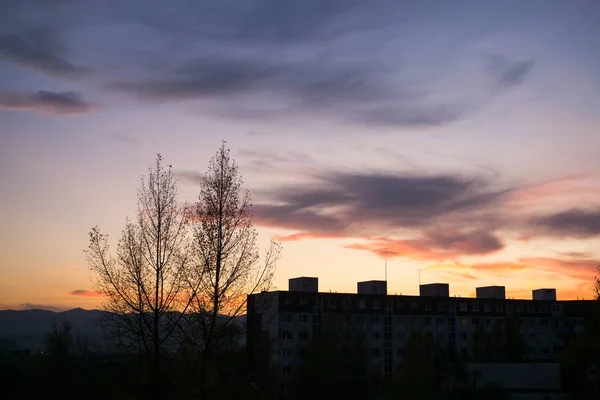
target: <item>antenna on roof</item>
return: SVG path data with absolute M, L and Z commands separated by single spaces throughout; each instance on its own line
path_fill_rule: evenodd
M 385 275 L 385 281 L 387 284 L 387 257 L 384 258 Z

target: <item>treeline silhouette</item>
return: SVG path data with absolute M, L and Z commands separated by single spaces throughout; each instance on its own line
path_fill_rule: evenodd
M 511 336 L 518 328 L 511 322 L 499 324 L 485 341 L 476 334 L 471 343 L 472 349 L 483 348 L 483 353 L 474 352 L 469 358 L 453 352 L 436 342 L 431 334 L 413 330 L 404 349 L 404 361 L 388 381 L 369 365 L 370 352 L 359 329 L 347 329 L 344 334 L 332 321 L 314 340 L 299 348 L 300 365 L 291 371 L 291 380 L 281 381 L 280 371 L 253 357 L 236 339 L 242 333 L 241 326 L 223 334 L 211 361 L 207 363 L 200 350 L 181 339 L 161 355 L 161 396 L 166 399 L 276 399 L 288 391 L 296 399 L 365 399 L 374 398 L 428 400 L 479 399 L 509 399 L 503 387 L 494 384 L 480 385 L 477 377 L 469 373 L 467 361 L 526 362 L 527 348 L 519 344 L 513 347 Z M 43 353 L 34 355 L 18 352 L 0 354 L 0 373 L 4 398 L 38 398 L 50 396 L 63 399 L 145 399 L 154 397 L 154 371 L 143 355 L 114 346 L 107 349 L 74 334 L 68 322 L 62 322 L 47 334 Z M 582 335 L 572 337 L 560 357 L 564 391 L 570 393 L 572 399 L 598 399 L 600 355 L 598 342 L 599 308 L 597 304 L 594 311 L 586 320 L 586 329 Z

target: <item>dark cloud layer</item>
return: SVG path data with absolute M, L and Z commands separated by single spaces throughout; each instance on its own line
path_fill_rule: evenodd
M 533 220 L 534 225 L 540 229 L 542 234 L 559 237 L 590 238 L 600 236 L 600 209 L 584 209 L 575 208 L 546 216 L 537 218 Z
M 29 31 L 17 33 L 11 33 L 0 35 L 0 58 L 11 61 L 26 67 L 39 70 L 52 75 L 63 76 L 73 78 L 82 76 L 88 74 L 87 70 L 75 66 L 66 59 L 66 51 L 59 43 L 53 31 L 49 30 L 29 30 Z
M 309 116 L 374 126 L 416 128 L 441 126 L 467 117 L 477 111 L 493 93 L 482 93 L 471 98 L 459 93 L 450 95 L 431 82 L 452 78 L 454 72 L 440 64 L 439 73 L 426 78 L 413 78 L 418 61 L 412 63 L 414 48 L 400 39 L 430 23 L 431 10 L 427 6 L 393 1 L 366 2 L 355 0 L 342 1 L 312 0 L 299 1 L 259 0 L 236 2 L 235 8 L 228 2 L 174 0 L 168 3 L 151 0 L 141 3 L 110 0 L 101 5 L 90 0 L 59 2 L 51 7 L 41 1 L 11 2 L 12 18 L 5 16 L 7 31 L 0 33 L 0 56 L 19 65 L 70 78 L 89 75 L 89 70 L 78 66 L 72 60 L 82 53 L 94 72 L 94 79 L 105 87 L 135 96 L 145 101 L 160 102 L 195 100 L 202 104 L 204 112 L 227 118 Z M 527 77 L 533 65 L 532 61 L 514 60 L 507 55 L 489 56 L 488 76 L 495 86 L 505 89 L 521 84 Z M 80 35 L 80 28 L 95 27 L 92 36 Z M 424 39 L 423 46 L 436 45 Z M 91 39 L 93 46 L 84 42 Z
M 72 92 L 62 92 L 40 91 L 27 93 L 11 91 L 0 91 L 0 109 L 15 110 L 27 110 L 55 114 L 69 114 L 84 113 L 93 109 L 93 105 L 82 98 L 79 94 Z
M 512 60 L 504 55 L 498 54 L 492 54 L 487 56 L 488 62 L 488 71 L 494 79 L 496 84 L 499 88 L 506 89 L 522 84 L 527 77 L 534 65 L 534 60 Z
M 272 202 L 255 205 L 254 211 L 260 224 L 302 231 L 317 235 L 357 236 L 391 234 L 401 229 L 422 230 L 441 223 L 445 229 L 451 224 L 453 228 L 458 218 L 464 223 L 480 212 L 488 210 L 501 203 L 506 192 L 494 190 L 484 180 L 470 179 L 449 175 L 397 175 L 378 173 L 331 173 L 320 176 L 317 182 L 303 187 L 277 189 L 268 193 Z M 453 234 L 431 233 L 427 239 L 432 246 L 441 247 L 483 248 L 492 249 L 502 247 L 492 233 L 478 232 L 467 234 L 454 230 Z

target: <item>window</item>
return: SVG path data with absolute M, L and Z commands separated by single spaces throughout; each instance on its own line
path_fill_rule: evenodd
M 439 302 L 437 305 L 437 310 L 440 311 L 444 311 L 445 307 L 444 303 L 443 302 Z
M 490 326 L 491 324 L 491 318 L 486 318 L 486 326 Z
M 492 308 L 491 303 L 487 302 L 484 304 L 484 308 L 485 312 L 491 312 Z
M 290 375 L 291 373 L 291 366 L 287 365 L 286 365 L 282 367 L 282 371 L 283 375 Z
M 542 354 L 547 355 L 549 354 L 549 348 L 545 346 L 543 347 L 542 348 Z
M 380 357 L 380 349 L 378 348 L 372 348 L 371 351 L 372 358 L 376 358 Z
M 426 327 L 427 326 L 431 325 L 432 321 L 432 318 L 430 317 L 423 317 L 423 323 Z
M 528 336 L 528 340 L 530 341 L 534 341 L 535 339 L 535 334 L 531 333 L 529 333 Z
M 381 302 L 378 300 L 374 300 L 372 304 L 372 308 L 375 309 L 380 309 L 381 307 Z
M 472 318 L 472 325 L 476 327 L 479 326 L 479 319 L 477 318 Z
M 312 319 L 314 324 L 320 324 L 321 322 L 321 315 L 313 315 L 313 318 Z
M 300 331 L 299 334 L 299 340 L 308 340 L 308 332 L 306 331 Z
M 444 325 L 444 317 L 437 317 L 436 322 L 437 325 Z
M 547 305 L 540 305 L 539 310 L 540 313 L 546 313 L 548 312 L 548 308 Z
M 431 304 L 429 303 L 425 303 L 425 310 L 427 311 L 431 311 L 432 309 Z
M 373 331 L 373 336 L 374 340 L 380 340 L 380 332 L 376 331 L 374 333 Z
M 357 316 L 357 323 L 362 324 L 366 323 L 365 322 L 365 317 L 364 315 L 361 315 Z
M 560 313 L 562 310 L 562 305 L 556 304 L 554 305 L 552 305 L 551 308 L 552 313 Z
M 404 307 L 404 301 L 400 300 L 399 299 L 396 303 L 397 310 L 398 309 L 403 309 Z
M 365 301 L 363 300 L 359 300 L 358 304 L 358 308 L 361 309 L 365 309 Z
M 286 297 L 285 302 L 286 306 L 292 306 L 293 304 L 293 299 L 290 297 Z
M 328 299 L 327 304 L 328 308 L 336 308 L 336 300 L 334 299 Z
M 472 305 L 472 309 L 474 312 L 478 312 L 479 310 L 479 304 L 478 302 L 474 302 Z
M 411 326 L 415 326 L 418 325 L 418 317 L 411 317 L 410 320 L 410 324 Z
M 299 322 L 302 323 L 307 323 L 308 321 L 308 315 L 306 314 L 300 314 L 299 317 Z
M 321 307 L 323 304 L 322 298 L 321 297 L 317 297 L 315 301 L 316 306 Z
M 503 312 L 503 304 L 499 302 L 497 303 L 496 304 L 496 311 L 499 312 Z
M 300 299 L 300 306 L 307 306 L 308 304 L 308 299 L 304 297 Z
M 284 317 L 284 322 L 287 323 L 292 323 L 293 321 L 293 315 L 291 314 L 285 314 Z
M 293 333 L 290 331 L 283 331 L 282 334 L 282 339 L 285 340 L 292 340 L 293 338 Z
M 410 304 L 410 308 L 414 310 L 418 309 L 418 303 L 414 301 L 411 301 Z
M 288 358 L 291 357 L 292 351 L 292 349 L 288 348 L 283 348 L 282 351 L 282 355 L 284 358 Z
M 404 348 L 401 347 L 397 349 L 397 355 L 399 356 L 403 356 L 404 354 Z
M 528 304 L 527 307 L 527 313 L 533 313 L 534 311 L 534 305 L 532 304 Z
M 459 311 L 464 312 L 468 311 L 467 310 L 467 304 L 465 303 L 460 303 L 459 306 Z
M 378 324 L 380 323 L 380 319 L 379 316 L 372 316 L 371 319 L 371 323 L 374 324 Z
M 393 301 L 391 300 L 387 300 L 386 303 L 386 309 L 391 310 L 392 310 L 393 306 Z
M 507 304 L 506 305 L 506 309 L 507 313 L 512 313 L 513 311 L 513 305 L 509 303 Z
M 516 309 L 517 313 L 523 313 L 523 305 L 521 304 L 517 304 Z
M 468 326 L 468 322 L 467 318 L 463 318 L 459 321 L 461 321 L 461 326 L 465 327 Z
M 544 318 L 540 320 L 540 325 L 543 326 L 548 326 L 548 319 Z
M 289 383 L 283 383 L 283 393 L 284 393 L 288 394 L 292 392 L 292 385 Z
M 397 335 L 397 340 L 404 341 L 406 337 L 406 333 L 404 332 L 398 332 Z
M 344 299 L 343 306 L 346 309 L 350 309 L 352 304 L 351 299 L 347 298 L 348 299 Z

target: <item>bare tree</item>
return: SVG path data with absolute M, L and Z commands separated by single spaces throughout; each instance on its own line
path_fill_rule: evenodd
M 204 273 L 200 290 L 194 305 L 200 320 L 202 338 L 201 345 L 204 359 L 210 358 L 215 349 L 216 342 L 222 339 L 231 329 L 235 318 L 245 312 L 247 295 L 264 290 L 268 290 L 271 286 L 276 263 L 280 255 L 281 246 L 272 240 L 263 258 L 259 257 L 259 247 L 257 233 L 253 226 L 253 217 L 251 213 L 251 198 L 248 191 L 242 192 L 243 181 L 235 161 L 231 157 L 224 141 L 211 160 L 200 189 L 199 199 L 194 208 L 193 241 L 194 262 L 203 266 Z
M 102 307 L 106 312 L 108 325 L 118 337 L 130 345 L 136 346 L 140 354 L 148 357 L 152 369 L 155 395 L 158 399 L 161 394 L 160 363 L 161 351 L 190 305 L 201 282 L 202 274 L 190 261 L 185 209 L 177 200 L 177 182 L 170 167 L 164 169 L 160 153 L 153 168 L 149 168 L 148 177 L 142 177 L 141 187 L 138 191 L 138 202 L 135 222 L 127 220 L 114 255 L 110 251 L 107 236 L 96 227 L 89 233 L 90 241 L 86 254 L 90 269 L 96 274 L 95 288 L 106 297 Z

